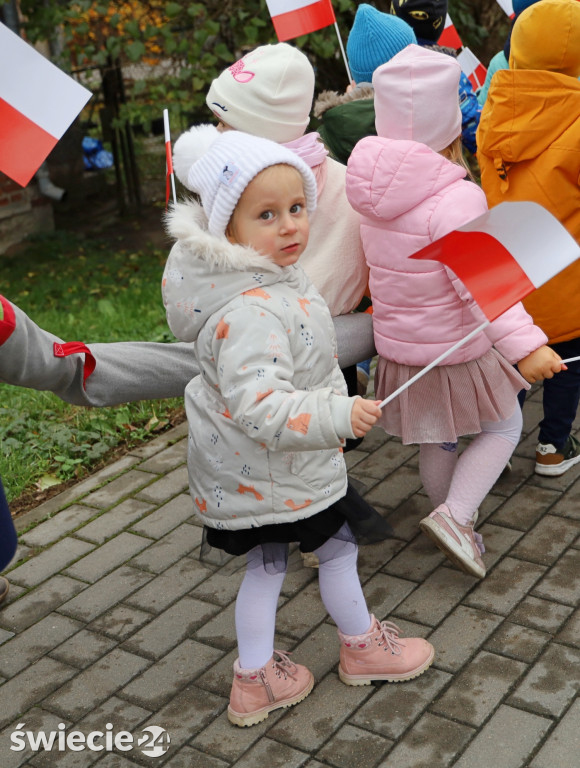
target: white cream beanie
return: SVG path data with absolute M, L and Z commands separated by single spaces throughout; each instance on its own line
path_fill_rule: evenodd
M 219 119 L 232 128 L 281 143 L 295 140 L 303 135 L 308 125 L 314 93 L 314 71 L 306 55 L 286 42 L 258 47 L 221 73 L 211 84 L 206 99 L 207 106 Z
M 214 235 L 224 235 L 233 212 L 243 192 L 252 179 L 267 167 L 280 164 L 291 165 L 299 171 L 303 180 L 308 212 L 312 213 L 316 206 L 316 184 L 314 176 L 307 164 L 294 152 L 272 141 L 237 131 L 227 131 L 220 133 L 214 125 L 202 125 L 193 127 L 178 138 L 173 149 L 173 162 L 175 173 L 184 186 L 200 196 L 202 205 L 208 219 L 208 231 Z
M 437 153 L 450 144 L 461 134 L 462 118 L 459 102 L 458 88 L 461 71 L 459 63 L 450 55 L 411 44 L 386 63 L 375 70 L 372 82 L 374 87 L 375 121 L 377 135 L 384 138 L 412 140 L 425 144 Z

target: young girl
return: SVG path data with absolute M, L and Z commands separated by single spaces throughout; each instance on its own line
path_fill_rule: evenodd
M 269 141 L 234 131 L 219 133 L 214 126 L 200 126 L 181 136 L 173 148 L 181 182 L 201 196 L 201 203 L 178 204 L 169 215 L 169 231 L 176 239 L 164 272 L 163 292 L 169 325 L 178 338 L 194 342 L 201 374 L 188 385 L 185 395 L 189 429 L 188 461 L 191 493 L 209 544 L 230 554 L 246 554 L 248 566 L 237 599 L 235 616 L 239 655 L 236 661 L 228 715 L 232 723 L 245 727 L 264 720 L 270 711 L 300 702 L 313 688 L 312 673 L 273 648 L 276 607 L 286 568 L 288 542 L 298 542 L 301 551 L 317 553 L 322 601 L 338 627 L 341 643 L 339 675 L 347 685 L 362 685 L 374 680 L 407 680 L 425 671 L 433 659 L 433 647 L 421 638 L 401 640 L 397 627 L 369 616 L 356 568 L 357 550 L 353 531 L 380 523 L 382 519 L 348 486 L 341 446 L 347 437 L 362 437 L 379 418 L 377 402 L 345 396 L 345 383 L 338 367 L 332 320 L 324 301 L 296 263 L 308 240 L 308 214 L 316 204 L 316 185 L 311 170 L 293 152 Z
M 413 260 L 408 257 L 431 242 L 484 213 L 487 208 L 483 191 L 466 177 L 461 150 L 461 116 L 457 96 L 460 65 L 449 56 L 412 45 L 377 70 L 374 77 L 377 137 L 364 138 L 355 148 L 347 169 L 347 194 L 353 207 L 362 214 L 361 234 L 370 272 L 375 340 L 379 358 L 375 379 L 376 396 L 384 398 L 486 319 L 461 282 L 442 263 Z M 550 377 L 561 368 L 560 357 L 544 345 L 546 337 L 519 303 L 386 406 L 379 422 L 389 433 L 400 436 L 404 443 L 420 443 L 420 476 L 435 510 L 419 524 L 448 557 L 471 575 L 485 577 L 481 537 L 473 532 L 478 508 L 505 466 L 520 438 L 522 418 L 516 399 L 517 392 L 532 382 Z M 478 434 L 458 460 L 458 436 Z M 511 365 L 517 361 L 520 374 Z

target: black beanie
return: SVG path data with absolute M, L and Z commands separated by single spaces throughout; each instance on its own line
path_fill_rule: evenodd
M 392 0 L 391 7 L 391 13 L 406 21 L 413 29 L 417 37 L 426 40 L 437 43 L 444 29 L 448 4 L 447 0 Z

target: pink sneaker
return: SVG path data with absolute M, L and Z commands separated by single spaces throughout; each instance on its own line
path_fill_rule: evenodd
M 228 710 L 228 718 L 230 722 L 241 727 L 254 725 L 266 719 L 271 711 L 299 703 L 311 692 L 314 682 L 313 674 L 304 666 L 292 663 L 285 652 L 274 651 L 274 655 L 262 668 L 250 670 L 240 668 L 238 658 L 234 664 L 234 677 Z
M 339 677 L 344 684 L 354 686 L 369 685 L 374 679 L 395 682 L 411 680 L 424 672 L 432 663 L 434 656 L 434 647 L 422 638 L 399 638 L 399 628 L 393 623 L 386 621 L 380 622 L 371 614 L 371 626 L 366 634 L 351 636 L 338 632 L 341 643 L 339 670 Z
M 485 577 L 486 571 L 474 531 L 474 520 L 468 525 L 461 525 L 455 521 L 446 505 L 442 504 L 437 507 L 429 516 L 420 521 L 419 527 L 449 559 L 465 572 L 480 578 Z

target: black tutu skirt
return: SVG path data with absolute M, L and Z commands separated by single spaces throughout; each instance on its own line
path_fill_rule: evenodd
M 228 555 L 244 555 L 260 547 L 262 555 L 257 564 L 263 564 L 269 573 L 288 571 L 290 545 L 295 544 L 301 553 L 312 553 L 331 539 L 363 545 L 375 543 L 393 537 L 394 532 L 390 524 L 348 483 L 345 495 L 325 509 L 309 517 L 289 523 L 272 524 L 251 528 L 234 530 L 216 529 L 205 526 L 200 559 L 216 560 L 214 556 L 210 557 L 213 549 Z M 303 561 L 295 559 L 294 564 Z M 252 561 L 256 562 L 255 552 Z

